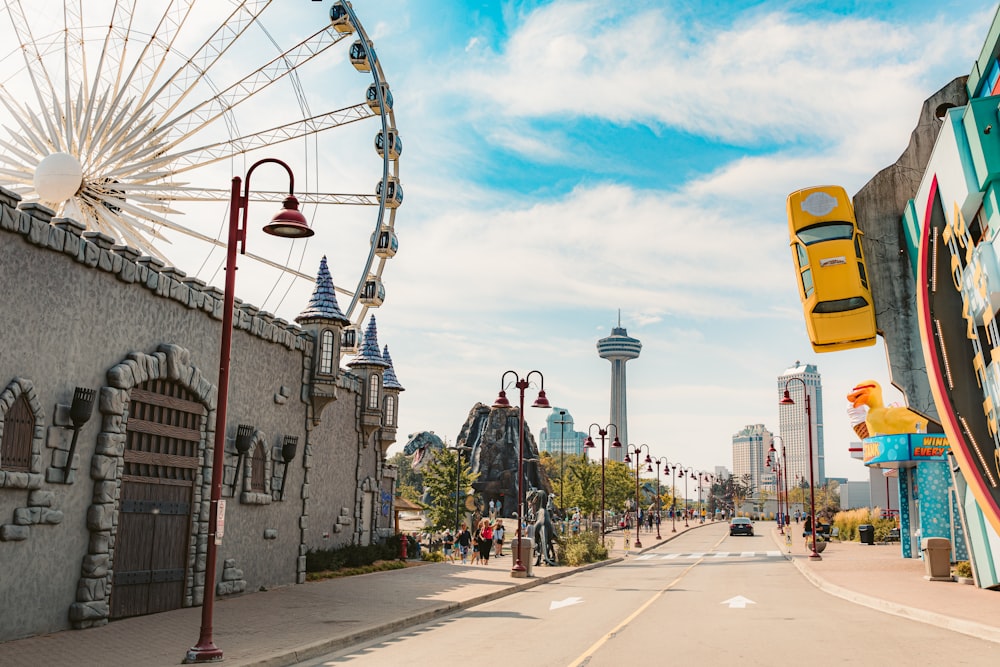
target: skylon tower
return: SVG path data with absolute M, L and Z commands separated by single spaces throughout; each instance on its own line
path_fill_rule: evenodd
M 597 343 L 597 349 L 600 357 L 609 360 L 612 366 L 611 398 L 610 403 L 610 422 L 616 425 L 618 430 L 617 434 L 623 444 L 629 443 L 627 431 L 626 368 L 626 362 L 639 357 L 642 346 L 640 340 L 628 336 L 626 329 L 621 327 L 620 312 L 618 326 L 613 328 L 610 336 L 600 339 Z M 622 461 L 624 457 L 624 449 L 609 448 L 609 459 Z

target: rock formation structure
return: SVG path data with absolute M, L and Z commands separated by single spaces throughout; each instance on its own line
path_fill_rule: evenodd
M 471 470 L 480 474 L 473 487 L 482 497 L 483 502 L 487 507 L 490 500 L 500 501 L 502 517 L 510 517 L 517 511 L 518 503 L 517 477 L 519 446 L 519 407 L 494 408 L 478 402 L 472 409 L 457 439 L 457 446 L 471 447 L 471 451 L 466 454 L 471 457 Z M 526 481 L 526 492 L 534 488 L 543 489 L 551 495 L 552 487 L 544 471 L 538 463 L 539 453 L 536 443 L 526 424 L 524 434 L 524 459 L 523 470 Z

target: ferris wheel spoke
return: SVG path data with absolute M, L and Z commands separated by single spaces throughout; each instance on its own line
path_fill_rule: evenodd
M 159 125 L 156 131 L 156 138 L 174 133 L 167 147 L 170 150 L 222 116 L 250 99 L 274 83 L 289 75 L 291 71 L 325 51 L 344 38 L 344 35 L 327 26 L 221 92 Z
M 173 164 L 172 173 L 179 173 L 231 158 L 235 155 L 246 153 L 262 147 L 302 138 L 364 119 L 372 118 L 375 114 L 365 102 L 353 106 L 319 115 L 305 120 L 294 122 L 241 137 L 191 150 L 174 156 L 164 156 L 161 160 L 172 160 Z
M 167 61 L 166 55 L 174 48 L 174 43 L 194 4 L 194 0 L 171 0 L 164 11 L 153 33 L 148 40 L 137 60 L 132 66 L 123 87 L 139 93 L 137 105 L 141 106 L 150 94 L 159 74 Z
M 44 61 L 36 46 L 34 38 L 21 4 L 20 0 L 7 3 L 8 14 L 18 39 L 28 75 L 33 85 L 36 97 L 44 114 L 50 135 L 54 139 L 57 147 L 59 134 L 52 121 L 49 111 L 54 105 L 57 95 L 48 73 L 44 65 Z
M 224 54 L 257 20 L 272 0 L 244 0 L 207 40 L 194 53 L 184 64 L 165 80 L 155 93 L 144 95 L 140 102 L 140 111 L 144 111 L 147 106 L 153 107 L 160 118 L 169 118 L 183 100 L 195 88 L 197 83 L 203 80 L 212 67 Z

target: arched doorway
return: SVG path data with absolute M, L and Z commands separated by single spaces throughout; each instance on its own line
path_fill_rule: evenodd
M 115 551 L 114 581 L 111 594 L 110 617 L 114 619 L 159 612 L 182 607 L 184 602 L 186 577 L 189 564 L 193 492 L 205 426 L 206 410 L 193 394 L 177 381 L 155 378 L 131 389 L 121 484 L 120 512 Z

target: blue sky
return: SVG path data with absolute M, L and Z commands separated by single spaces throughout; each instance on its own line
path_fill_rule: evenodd
M 378 315 L 380 335 L 390 346 L 404 386 L 400 434 L 427 429 L 454 441 L 471 405 L 494 399 L 503 370 L 542 370 L 550 400 L 571 412 L 579 430 L 608 420 L 610 365 L 596 356 L 595 340 L 609 334 L 621 308 L 622 325 L 643 342 L 642 356 L 628 365 L 629 437 L 667 458 L 700 468 L 731 464 L 731 436 L 749 423 L 777 430 L 776 376 L 797 360 L 817 364 L 824 380 L 826 470 L 830 475 L 867 479 L 865 469 L 846 452 L 854 436 L 846 417 L 846 394 L 855 383 L 870 377 L 889 385 L 883 346 L 835 354 L 815 355 L 807 342 L 787 245 L 784 201 L 788 191 L 831 182 L 855 192 L 904 150 L 923 100 L 955 77 L 968 74 L 996 8 L 991 2 L 951 3 L 947 8 L 921 3 L 556 2 L 452 3 L 427 15 L 425 3 L 357 3 L 363 22 L 377 15 L 380 53 L 398 102 L 396 119 L 408 143 L 403 167 L 408 199 L 397 220 L 402 249 L 384 277 L 390 296 Z M 527 412 L 536 433 L 545 415 Z
M 994 2 L 672 2 L 355 0 L 354 7 L 372 38 L 395 99 L 395 119 L 405 145 L 400 172 L 406 198 L 395 219 L 401 249 L 383 273 L 387 301 L 376 313 L 381 344 L 388 344 L 402 385 L 397 451 L 410 433 L 431 429 L 453 444 L 473 404 L 495 399 L 504 370 L 542 370 L 549 400 L 573 414 L 578 431 L 609 420 L 610 368 L 594 347 L 618 321 L 643 342 L 642 355 L 628 366 L 629 437 L 658 455 L 701 469 L 731 465 L 731 436 L 750 423 L 777 430 L 776 376 L 797 361 L 817 364 L 823 380 L 827 474 L 866 479 L 865 469 L 846 452 L 854 436 L 846 417 L 846 393 L 861 379 L 890 383 L 883 348 L 816 356 L 807 342 L 788 246 L 785 216 L 786 193 L 814 184 L 840 184 L 853 194 L 904 150 L 924 99 L 972 67 L 996 9 Z M 323 192 L 370 192 L 379 178 L 368 126 L 356 136 L 350 127 L 323 135 L 317 164 L 295 183 Z M 337 285 L 353 284 L 370 230 L 370 215 L 355 230 L 356 211 L 335 212 L 336 233 L 319 224 L 302 269 L 313 274 L 324 252 Z M 312 114 L 359 102 L 367 85 L 346 60 L 347 41 L 301 71 Z M 276 41 L 288 47 L 325 24 L 330 1 L 277 0 L 263 16 Z M 240 271 L 238 295 L 291 321 L 304 306 L 312 285 L 299 285 L 277 306 L 251 271 Z M 236 111 L 241 129 L 273 126 L 281 112 L 299 113 L 286 91 L 281 98 L 264 93 Z M 197 3 L 175 46 L 178 53 L 195 48 L 228 10 L 226 3 Z M 212 67 L 219 82 L 270 59 L 264 46 Z M 193 180 L 221 189 L 245 167 L 236 163 Z M 279 146 L 259 155 L 283 157 L 295 167 L 299 149 Z M 14 90 L 9 74 L 20 55 L 10 46 L 0 82 Z M 191 213 L 187 218 L 224 225 L 225 207 L 207 218 Z M 536 435 L 546 414 L 529 409 L 527 419 Z M 261 249 L 266 240 L 251 236 L 251 250 Z M 261 172 L 254 181 L 263 188 L 271 176 Z M 56 29 L 42 18 L 37 34 Z

